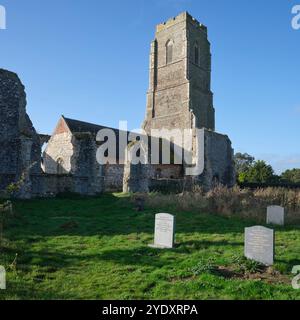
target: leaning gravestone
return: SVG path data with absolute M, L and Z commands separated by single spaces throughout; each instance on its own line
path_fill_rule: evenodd
M 267 224 L 270 224 L 283 226 L 284 224 L 285 211 L 283 207 L 279 206 L 269 206 L 267 209 Z
M 274 230 L 260 226 L 253 226 L 255 227 L 245 228 L 245 257 L 252 260 L 256 261 L 267 266 L 273 265 L 274 261 L 274 242 L 275 244 Z
M 150 247 L 157 248 L 173 248 L 175 239 L 175 216 L 172 215 L 167 213 L 160 213 L 155 215 L 155 227 L 154 244 L 151 244 Z

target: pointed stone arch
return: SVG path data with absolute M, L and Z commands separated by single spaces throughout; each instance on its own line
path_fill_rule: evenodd
M 174 41 L 171 39 L 169 39 L 166 43 L 166 64 L 169 64 L 173 62 L 174 56 Z

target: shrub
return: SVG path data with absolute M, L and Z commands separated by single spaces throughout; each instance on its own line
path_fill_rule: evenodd
M 260 272 L 264 270 L 265 268 L 265 266 L 256 261 L 245 258 L 247 257 L 241 256 L 235 256 L 233 260 L 233 262 L 236 266 L 236 272 L 243 273 L 251 273 L 251 274 Z
M 190 269 L 194 276 L 196 276 L 200 275 L 204 273 L 209 273 L 213 274 L 216 272 L 217 268 L 212 259 L 207 260 L 209 261 L 200 260 L 198 264 Z
M 245 218 L 250 218 L 260 223 L 265 223 L 266 209 L 269 205 L 281 205 L 286 209 L 287 215 L 287 221 L 291 223 L 300 222 L 300 190 L 296 189 L 276 188 L 257 189 L 253 190 L 249 189 L 242 189 L 237 186 L 230 188 L 222 186 L 218 186 L 206 193 L 199 187 L 190 192 L 186 192 L 179 194 L 170 194 L 152 193 L 145 196 L 146 206 L 160 210 L 164 208 L 172 210 L 191 211 L 204 212 L 213 214 L 217 214 L 229 217 L 235 216 Z
M 0 204 L 0 247 L 2 246 L 3 238 L 3 233 L 4 225 L 7 220 L 11 215 L 12 217 L 13 210 L 12 205 L 13 204 L 9 201 L 4 202 L 6 203 Z

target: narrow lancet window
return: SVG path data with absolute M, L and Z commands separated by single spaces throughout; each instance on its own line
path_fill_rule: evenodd
M 169 40 L 166 45 L 166 62 L 167 64 L 172 63 L 173 59 L 173 41 Z

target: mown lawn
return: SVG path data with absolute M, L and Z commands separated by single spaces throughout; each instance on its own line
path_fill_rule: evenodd
M 5 240 L 0 252 L 0 264 L 7 268 L 7 290 L 0 290 L 0 299 L 300 299 L 300 290 L 294 290 L 291 285 L 292 276 L 291 272 L 293 265 L 300 265 L 300 225 L 276 229 L 276 262 L 273 273 L 266 277 L 260 275 L 255 271 L 253 275 L 246 273 L 241 276 L 244 228 L 254 224 L 250 221 L 245 221 L 197 213 L 170 212 L 176 214 L 176 248 L 171 250 L 158 250 L 147 247 L 153 240 L 154 218 L 155 210 L 147 209 L 143 212 L 136 212 L 126 195 L 112 194 L 97 198 L 37 200 L 14 202 L 16 217 L 11 220 L 5 229 Z

